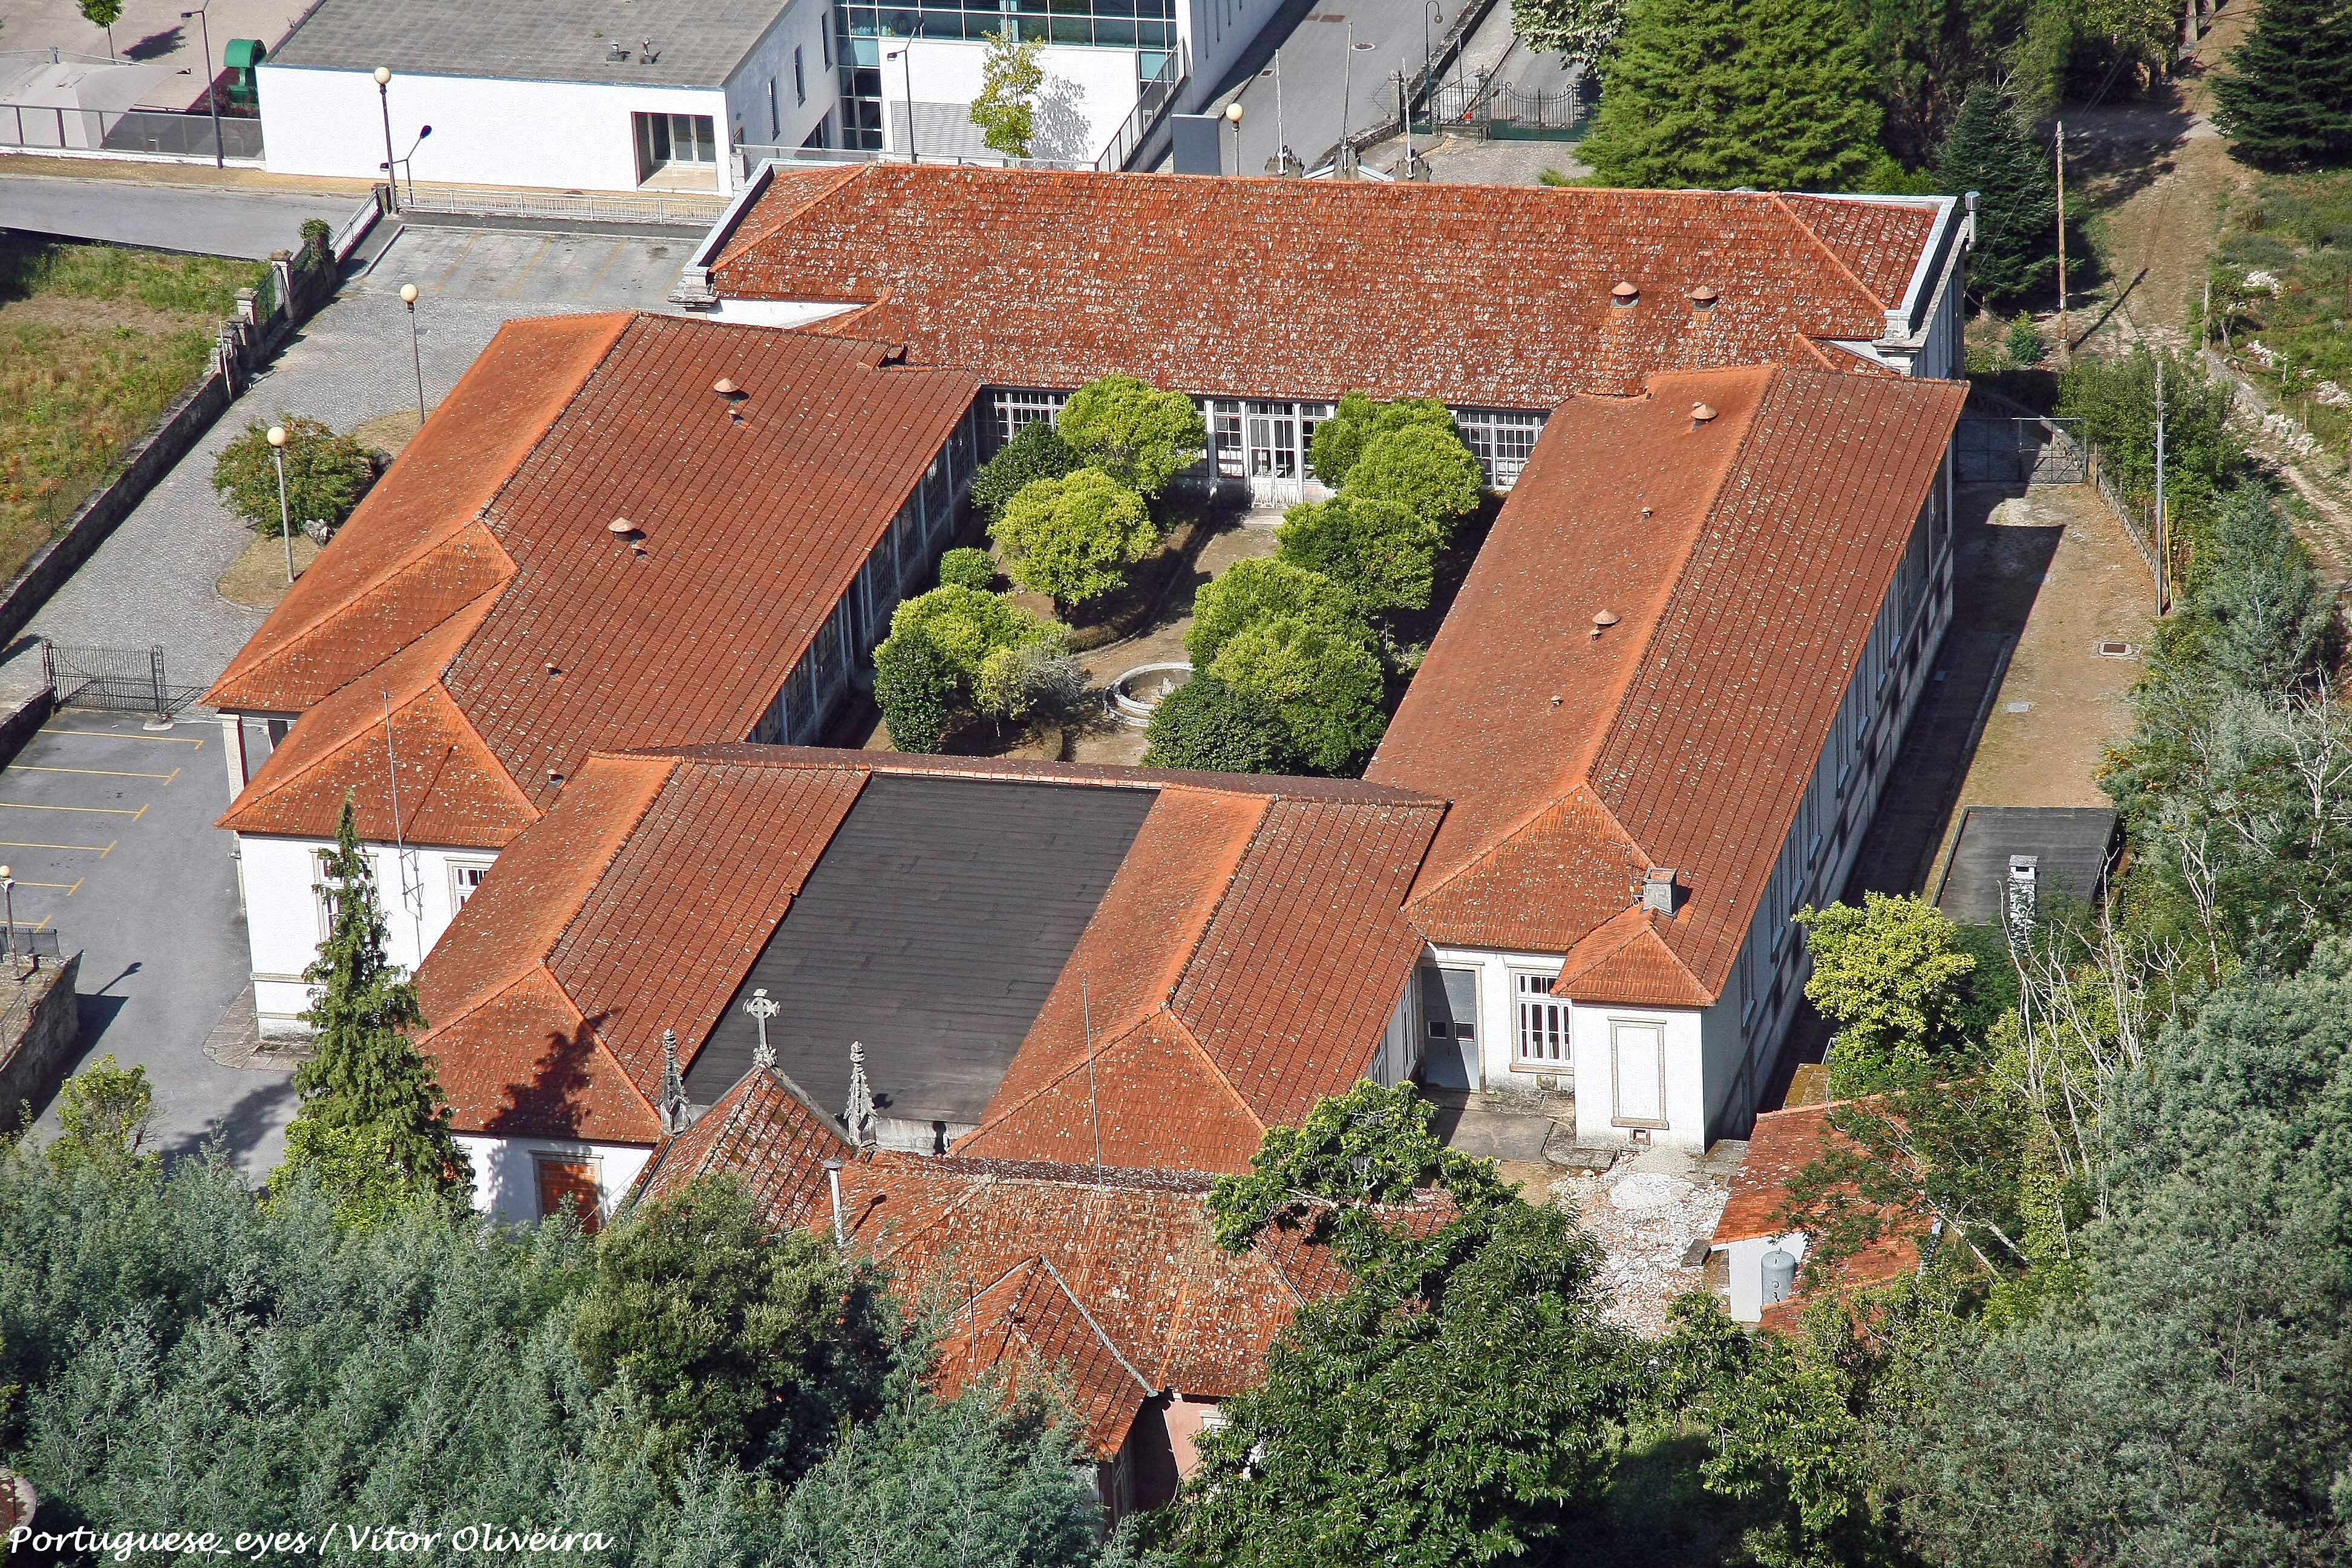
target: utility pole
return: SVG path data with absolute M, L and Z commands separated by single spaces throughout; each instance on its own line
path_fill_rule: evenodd
M 2071 334 L 2068 323 L 2068 302 L 2065 245 L 2065 208 L 2063 166 L 2064 131 L 2063 120 L 2056 124 L 2055 160 L 2057 195 L 2057 233 L 2058 311 L 2061 332 L 2061 367 L 2071 366 Z
M 2158 612 L 2160 617 L 2168 610 L 2168 557 L 2165 502 L 2165 468 L 2166 412 L 2163 378 L 2164 360 L 2160 352 L 2153 354 L 2155 365 L 2156 473 L 2155 531 L 2158 573 Z

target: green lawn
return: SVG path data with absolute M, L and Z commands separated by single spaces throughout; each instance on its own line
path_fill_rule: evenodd
M 219 318 L 231 312 L 236 289 L 258 284 L 263 264 L 211 258 L 173 256 L 103 246 L 30 246 L 0 241 L 0 582 L 11 577 L 118 465 L 128 447 L 151 429 L 159 415 L 205 367 Z

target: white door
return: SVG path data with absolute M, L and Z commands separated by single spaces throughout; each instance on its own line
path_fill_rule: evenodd
M 1479 1029 L 1477 1026 L 1478 973 L 1475 969 L 1423 967 L 1419 986 L 1424 1033 L 1423 1069 L 1426 1081 L 1432 1087 L 1467 1089 L 1480 1088 Z
M 1664 1107 L 1664 1024 L 1652 1021 L 1610 1020 L 1612 1088 L 1612 1126 L 1660 1129 L 1667 1128 Z

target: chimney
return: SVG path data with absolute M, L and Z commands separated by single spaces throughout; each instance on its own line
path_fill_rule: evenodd
M 1671 917 L 1675 914 L 1676 902 L 1675 868 L 1668 867 L 1648 867 L 1645 871 L 1642 888 L 1641 907 L 1645 910 L 1654 910 Z

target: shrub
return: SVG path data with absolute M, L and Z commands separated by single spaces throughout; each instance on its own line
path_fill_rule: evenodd
M 1297 752 L 1280 711 L 1258 696 L 1237 691 L 1212 673 L 1202 669 L 1158 705 L 1147 729 L 1148 746 L 1143 760 L 1144 766 L 1252 773 L 1288 773 L 1297 770 Z
M 988 551 L 975 548 L 961 547 L 945 552 L 940 563 L 938 576 L 940 584 L 985 591 L 992 587 L 996 576 L 996 563 Z
M 312 520 L 335 528 L 350 514 L 374 479 L 374 468 L 367 452 L 352 437 L 339 435 L 321 421 L 280 413 L 279 421 L 288 433 L 284 454 L 287 517 L 297 528 Z M 230 510 L 264 535 L 277 537 L 282 531 L 277 468 L 263 421 L 255 420 L 223 449 L 214 467 L 212 483 Z
M 927 632 L 915 627 L 903 633 L 895 630 L 876 650 L 875 696 L 897 750 L 908 752 L 937 752 L 942 742 L 959 689 L 956 665 Z
M 1004 508 L 991 532 L 1007 555 L 1006 575 L 1021 586 L 1047 595 L 1064 609 L 1110 592 L 1125 583 L 1123 566 L 1143 559 L 1158 546 L 1160 537 L 1142 496 L 1099 469 L 1085 468 L 1063 479 L 1034 480 Z
M 2047 344 L 2042 333 L 2028 313 L 2021 311 L 2006 331 L 2006 346 L 2011 360 L 2019 365 L 2032 365 L 2040 363 L 2047 352 Z
M 1370 441 L 1377 435 L 1415 425 L 1426 425 L 1453 434 L 1454 427 L 1452 416 L 1443 405 L 1432 399 L 1401 399 L 1380 405 L 1360 392 L 1344 395 L 1332 416 L 1318 423 L 1309 448 L 1309 466 L 1319 481 L 1334 489 L 1341 488 Z
M 1432 596 L 1436 541 L 1433 531 L 1404 505 L 1348 492 L 1328 500 L 1292 507 L 1277 530 L 1278 560 L 1326 577 L 1346 593 L 1358 615 L 1369 616 L 1390 608 L 1427 608 Z
M 1186 653 L 1196 668 L 1207 668 L 1226 641 L 1244 626 L 1276 616 L 1287 616 L 1351 631 L 1360 637 L 1364 634 L 1348 594 L 1331 580 L 1284 560 L 1256 558 L 1239 561 L 1197 592 L 1192 625 L 1185 636 Z
M 1071 396 L 1057 423 L 1061 438 L 1087 462 L 1147 498 L 1159 495 L 1177 473 L 1202 458 L 1207 434 L 1198 408 L 1181 393 L 1160 391 L 1136 378 L 1113 374 L 1088 384 Z
M 1016 721 L 1064 716 L 1076 708 L 1086 689 L 1085 672 L 1077 660 L 1056 643 L 1040 641 L 998 649 L 984 660 L 974 686 L 977 702 L 982 710 Z
M 1348 476 L 1345 490 L 1349 495 L 1402 505 L 1429 525 L 1441 543 L 1454 520 L 1477 509 L 1483 479 L 1476 459 L 1451 428 L 1418 421 L 1400 428 L 1376 432 Z
M 1381 706 L 1384 685 L 1380 662 L 1359 626 L 1336 626 L 1328 622 L 1287 614 L 1256 619 L 1234 633 L 1219 648 L 1210 671 L 1239 692 L 1268 703 L 1279 713 L 1303 762 L 1319 771 L 1339 775 L 1358 772 L 1385 730 L 1385 716 Z
M 1049 419 L 1036 419 L 1024 426 L 976 474 L 971 492 L 972 505 L 992 522 L 1007 503 L 1031 483 L 1042 479 L 1059 479 L 1084 466 L 1083 460 L 1066 444 Z
M 930 637 L 951 662 L 961 690 L 969 692 L 988 656 L 999 649 L 1026 643 L 1059 641 L 1065 629 L 995 595 L 952 585 L 943 586 L 902 603 L 892 615 L 890 637 L 918 630 Z

